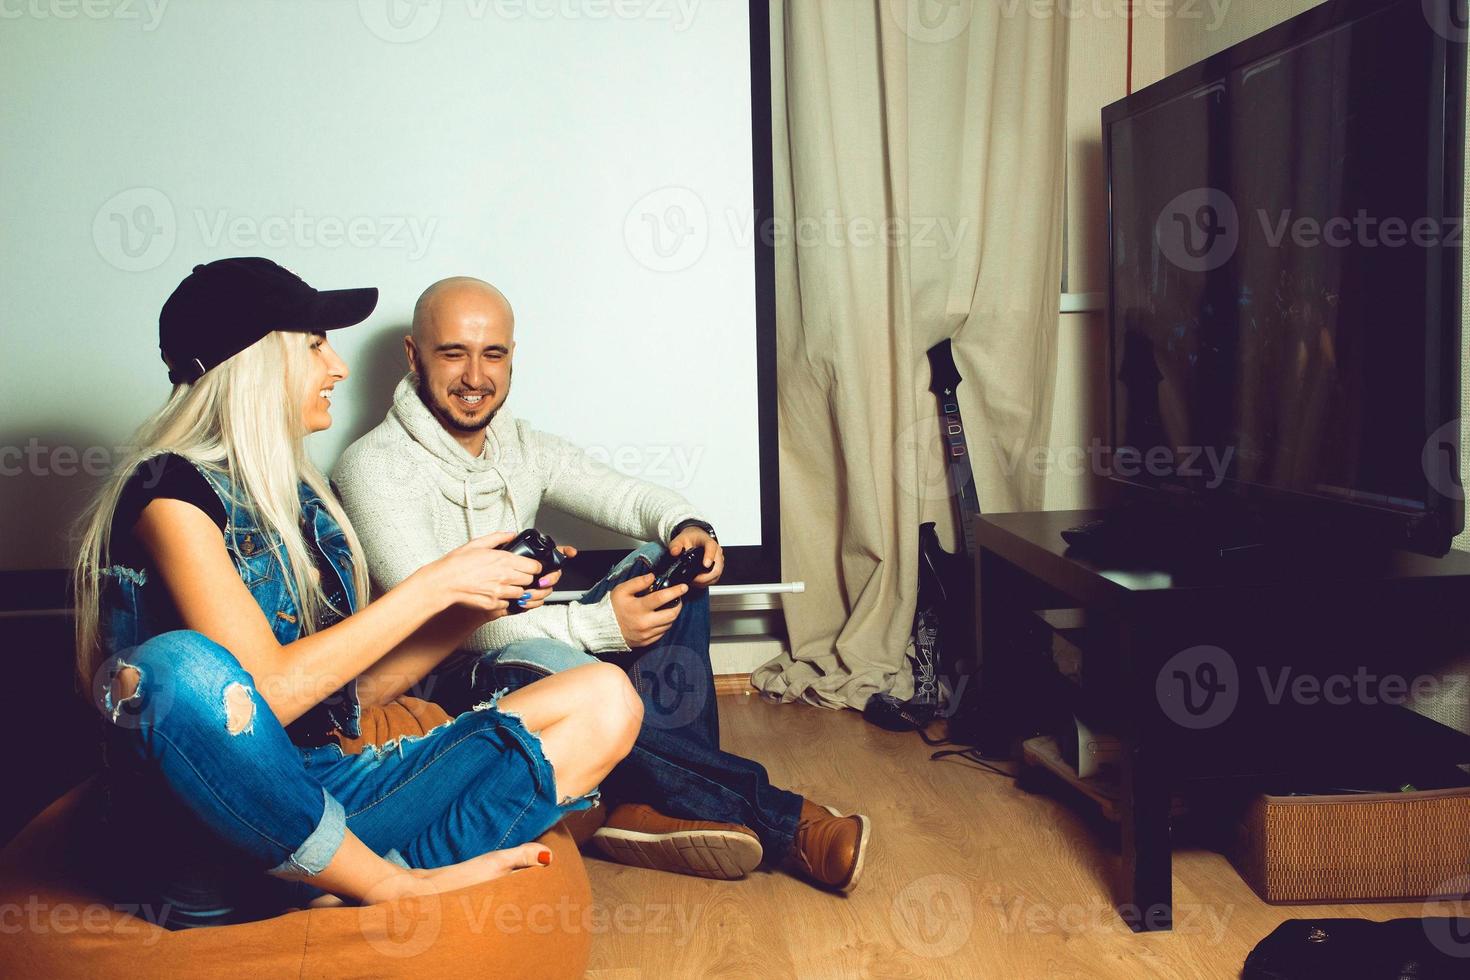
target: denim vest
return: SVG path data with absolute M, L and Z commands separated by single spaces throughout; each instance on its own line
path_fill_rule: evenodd
M 236 570 L 270 624 L 277 640 L 284 645 L 302 637 L 301 611 L 289 585 L 283 561 L 284 552 L 278 541 L 260 529 L 225 474 L 194 464 L 218 495 L 226 513 L 225 544 Z M 114 565 L 103 570 L 104 584 L 99 608 L 103 655 L 111 657 L 164 632 L 183 628 L 176 609 L 163 584 L 149 581 L 147 570 Z M 299 489 L 307 540 L 325 561 L 320 563 L 324 577 L 330 569 L 338 581 L 323 580 L 322 586 L 329 598 L 341 591 L 347 612 L 356 609 L 351 556 L 343 531 L 308 485 L 302 482 Z M 339 691 L 315 706 L 289 727 L 319 737 L 339 729 L 346 737 L 359 738 L 361 709 L 355 678 Z

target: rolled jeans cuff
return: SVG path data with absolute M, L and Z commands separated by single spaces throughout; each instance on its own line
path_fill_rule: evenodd
M 323 788 L 324 808 L 322 816 L 316 827 L 294 853 L 268 873 L 312 876 L 320 874 L 332 860 L 344 841 L 347 827 L 344 808 Z

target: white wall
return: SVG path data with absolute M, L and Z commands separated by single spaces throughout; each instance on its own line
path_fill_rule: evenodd
M 729 544 L 759 543 L 747 8 L 741 0 L 478 0 L 310 0 L 158 0 L 139 2 L 31 0 L 0 6 L 0 256 L 0 326 L 6 343 L 0 416 L 0 569 L 61 567 L 69 560 L 63 530 L 118 447 L 168 390 L 156 347 L 157 308 L 194 263 L 237 254 L 267 254 L 321 287 L 378 285 L 383 301 L 368 323 L 333 337 L 355 371 L 335 401 L 336 426 L 311 442 L 323 465 L 380 418 L 402 367 L 399 342 L 419 290 L 443 275 L 475 274 L 496 282 L 516 305 L 518 347 L 512 409 L 539 426 L 576 440 L 628 471 L 676 487 L 703 507 Z M 588 533 L 576 542 L 593 547 L 614 542 Z

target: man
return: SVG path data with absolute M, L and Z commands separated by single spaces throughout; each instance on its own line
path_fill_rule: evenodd
M 543 504 L 616 532 L 654 542 L 632 553 L 577 603 L 544 606 L 559 573 L 544 576 L 521 600 L 525 610 L 479 629 L 462 661 L 426 667 L 435 671 L 424 692 L 453 711 L 543 676 L 601 657 L 625 665 L 646 706 L 644 725 L 632 753 L 604 782 L 604 791 L 618 804 L 592 838 L 604 855 L 625 863 L 717 878 L 740 878 L 765 860 L 840 892 L 856 885 L 871 832 L 866 816 L 845 816 L 770 785 L 763 766 L 719 750 L 718 718 L 709 653 L 708 586 L 719 580 L 725 560 L 714 531 L 678 493 L 612 471 L 563 439 L 535 431 L 504 408 L 510 390 L 515 346 L 513 310 L 498 289 L 478 279 L 459 277 L 436 282 L 419 299 L 405 347 L 410 373 L 398 386 L 386 420 L 347 449 L 333 474 L 334 484 L 362 542 L 376 586 L 389 589 L 420 567 L 481 534 L 532 527 Z M 647 572 L 664 551 L 702 550 L 706 570 L 692 585 L 639 596 L 654 578 Z

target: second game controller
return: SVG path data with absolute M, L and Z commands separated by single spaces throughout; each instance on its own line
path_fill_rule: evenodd
M 688 585 L 697 577 L 709 571 L 704 564 L 704 552 L 702 548 L 691 548 L 676 556 L 667 553 L 652 569 L 655 578 L 652 584 L 638 594 L 642 596 L 679 585 Z M 667 609 L 679 604 L 677 599 L 665 604 L 659 609 Z

